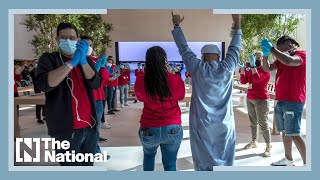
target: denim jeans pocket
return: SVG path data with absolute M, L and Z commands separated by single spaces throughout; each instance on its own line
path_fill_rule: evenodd
M 182 127 L 173 127 L 169 132 L 167 135 L 167 136 L 169 140 L 172 144 L 180 143 L 182 140 L 183 134 Z
M 149 144 L 154 144 L 154 142 L 155 136 L 150 133 L 149 130 L 150 129 L 139 129 L 139 137 L 141 141 L 142 144 L 151 145 Z

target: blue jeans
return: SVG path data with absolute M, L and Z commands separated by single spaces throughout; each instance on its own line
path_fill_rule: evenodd
M 300 130 L 302 114 L 304 109 L 304 103 L 298 102 L 282 101 L 278 101 L 275 108 L 276 121 L 276 125 L 279 132 L 283 132 L 287 136 L 296 136 L 300 135 Z
M 104 113 L 102 100 L 96 100 L 95 102 L 95 106 L 97 117 L 97 125 L 99 129 L 101 125 L 101 122 L 103 114 Z M 97 144 L 97 148 L 96 153 L 101 153 L 101 150 L 99 144 Z
M 120 92 L 120 102 L 123 106 L 124 103 L 127 103 L 128 97 L 129 86 L 127 85 L 122 85 L 124 86 L 119 86 Z
M 114 109 L 114 99 L 116 92 L 116 87 L 107 87 L 108 95 L 107 97 L 108 111 L 110 111 Z
M 101 120 L 104 112 L 102 100 L 96 100 L 95 102 L 95 106 L 97 117 L 97 125 L 99 129 L 101 125 Z
M 162 156 L 162 161 L 165 171 L 176 171 L 176 165 L 177 155 L 183 136 L 183 130 L 181 125 L 171 125 L 157 128 L 139 128 L 139 136 L 141 143 L 143 147 L 144 154 L 143 167 L 144 171 L 153 171 L 155 164 L 155 158 L 159 145 L 161 150 Z
M 62 149 L 58 150 L 55 151 L 58 153 L 64 153 L 67 151 L 72 152 L 70 151 L 75 150 L 75 153 L 90 153 L 95 154 L 97 146 L 99 135 L 96 129 L 96 128 L 91 129 L 91 127 L 87 127 L 87 128 L 78 129 L 74 129 L 72 134 L 67 136 L 52 136 L 57 140 L 61 141 L 65 140 L 69 141 L 71 147 L 67 150 Z M 64 162 L 59 164 L 62 166 L 93 166 L 93 162 Z

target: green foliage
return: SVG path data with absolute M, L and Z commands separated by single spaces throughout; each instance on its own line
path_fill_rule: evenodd
M 33 38 L 31 42 L 35 54 L 35 58 L 39 58 L 43 53 L 56 51 L 58 48 L 58 44 L 56 41 L 56 29 L 59 23 L 64 22 L 69 22 L 75 25 L 79 31 L 79 35 L 88 35 L 93 38 L 94 46 L 94 50 L 100 55 L 104 53 L 106 46 L 111 47 L 111 40 L 108 34 L 110 32 L 113 30 L 112 24 L 108 23 L 103 20 L 101 15 L 96 14 L 92 15 L 82 14 L 34 14 L 32 15 L 26 15 L 26 18 L 20 23 L 23 25 L 30 31 L 34 32 Z
M 261 50 L 259 43 L 262 38 L 266 37 L 271 40 L 271 42 L 275 43 L 279 37 L 285 35 L 289 35 L 296 30 L 298 24 L 301 19 L 298 14 L 247 14 L 242 16 L 242 21 L 241 23 L 243 35 L 242 37 L 243 39 L 241 55 L 241 61 L 246 61 L 249 54 L 253 53 L 254 51 Z

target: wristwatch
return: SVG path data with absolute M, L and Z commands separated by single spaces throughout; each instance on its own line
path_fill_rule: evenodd
M 65 64 L 69 69 L 73 69 L 73 65 L 71 63 L 67 62 Z

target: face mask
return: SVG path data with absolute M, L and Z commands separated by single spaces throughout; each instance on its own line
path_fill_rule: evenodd
M 111 67 L 113 65 L 111 63 L 107 63 L 107 66 Z
M 256 67 L 260 67 L 261 65 L 261 60 L 256 60 Z
M 72 41 L 68 39 L 67 40 L 63 39 L 60 39 L 59 42 L 59 47 L 63 52 L 64 53 L 67 55 L 71 55 L 74 54 L 75 50 L 76 52 L 76 47 L 77 41 Z
M 92 54 L 93 48 L 89 46 L 88 49 L 87 56 L 90 56 Z
M 290 56 L 292 56 L 296 50 L 296 48 L 291 48 L 293 49 L 290 49 L 286 51 L 282 52 L 285 54 L 286 54 Z
M 139 71 L 141 68 L 141 66 L 138 66 Z

